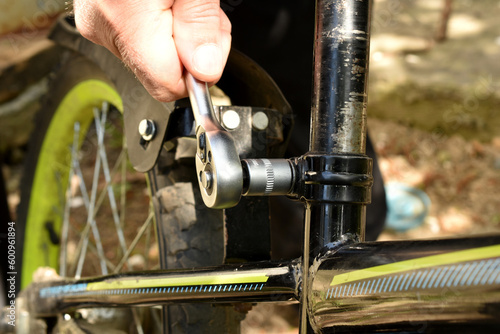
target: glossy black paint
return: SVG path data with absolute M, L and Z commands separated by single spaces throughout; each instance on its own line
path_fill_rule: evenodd
M 304 289 L 309 291 L 309 266 L 322 248 L 335 241 L 363 241 L 366 219 L 366 205 L 370 200 L 369 192 L 371 187 L 372 163 L 366 156 L 366 101 L 370 29 L 370 0 L 316 0 L 316 16 L 311 113 L 310 144 L 309 151 L 301 159 L 306 160 L 323 160 L 323 163 L 309 163 L 310 168 L 306 172 L 316 180 L 312 187 L 313 191 L 312 196 L 302 197 L 306 202 L 303 260 L 304 266 Z M 344 174 L 344 165 L 349 163 L 352 155 L 360 158 L 362 172 L 351 174 L 347 185 L 334 185 L 331 180 L 342 178 L 334 174 Z M 312 332 L 309 322 L 310 312 L 303 307 L 308 302 L 308 297 L 302 297 L 301 333 Z M 355 184 L 360 180 L 369 180 L 365 187 Z M 349 195 L 337 197 L 340 192 Z M 343 161 L 339 165 L 331 161 Z M 302 173 L 301 177 L 305 179 L 307 174 Z
M 311 113 L 311 133 L 310 152 L 324 152 L 328 154 L 364 154 L 366 139 L 366 82 L 368 71 L 369 37 L 369 20 L 370 14 L 369 1 L 335 0 L 317 0 L 316 5 L 316 25 L 314 55 L 314 68 Z
M 444 329 L 461 329 L 471 333 L 475 327 L 482 332 L 495 332 L 500 326 L 500 236 L 481 237 L 437 240 L 403 241 L 361 243 L 332 243 L 323 248 L 312 262 L 308 284 L 303 284 L 304 275 L 299 261 L 276 263 L 264 262 L 240 265 L 230 265 L 192 270 L 174 270 L 155 272 L 140 272 L 81 280 L 57 281 L 33 284 L 26 292 L 29 299 L 30 311 L 35 316 L 49 316 L 78 308 L 99 306 L 104 307 L 194 302 L 214 303 L 273 302 L 296 300 L 307 296 L 307 306 L 315 332 L 377 332 L 384 331 L 437 332 Z M 173 285 L 167 281 L 175 276 L 181 282 L 216 275 L 223 275 L 241 274 L 245 276 L 262 275 L 267 277 L 266 281 L 258 284 L 246 283 L 219 283 L 199 285 Z M 381 281 L 379 289 L 359 284 L 363 279 L 348 281 L 332 286 L 333 279 L 338 276 L 350 277 L 358 271 L 368 269 L 377 273 L 375 279 Z M 165 280 L 165 284 L 157 284 L 151 287 L 143 284 L 138 292 L 134 287 L 119 288 L 124 283 L 132 281 L 143 282 L 152 279 Z M 96 294 L 85 292 L 85 285 L 97 282 L 108 282 L 114 285 Z M 425 266 L 421 269 L 406 261 L 417 261 L 438 255 L 448 255 L 445 261 L 424 262 Z M 486 247 L 494 248 L 471 260 L 466 252 L 473 252 Z M 395 265 L 403 267 L 395 271 L 380 272 L 380 265 Z M 412 278 L 425 277 L 423 285 L 408 286 Z M 454 252 L 461 252 L 459 257 L 454 257 Z M 404 288 L 402 276 L 408 282 Z M 47 287 L 58 290 L 46 292 Z M 475 262 L 482 261 L 481 267 Z
M 461 328 L 466 332 L 494 332 L 500 328 L 500 236 L 491 236 L 454 239 L 355 243 L 344 245 L 340 243 L 333 243 L 321 251 L 321 255 L 313 261 L 310 283 L 308 293 L 310 318 L 316 331 L 324 333 L 363 332 L 438 332 L 442 330 L 457 330 Z M 362 270 L 372 273 L 371 277 L 353 279 Z M 437 260 L 431 257 L 439 255 L 447 257 Z M 470 254 L 475 252 L 477 256 L 471 259 Z M 333 284 L 334 277 L 338 278 L 337 283 Z
M 370 192 L 372 181 L 372 160 L 365 155 L 366 137 L 366 83 L 368 68 L 370 1 L 316 0 L 316 23 L 313 86 L 311 113 L 310 152 L 300 159 L 302 163 L 301 177 L 306 188 L 301 197 L 306 200 L 306 222 L 310 222 L 309 232 L 310 240 L 307 251 L 314 257 L 320 249 L 330 242 L 345 240 L 360 241 L 364 240 L 364 228 L 366 216 L 366 206 L 371 200 Z
M 30 306 L 30 311 L 35 317 L 42 316 L 50 316 L 80 308 L 91 307 L 115 307 L 131 305 L 155 305 L 173 303 L 191 303 L 195 302 L 222 303 L 228 303 L 295 300 L 299 293 L 300 266 L 298 261 L 277 263 L 262 262 L 194 269 L 161 271 L 141 272 L 104 276 L 91 279 L 67 280 L 33 283 L 26 292 Z M 248 282 L 227 282 L 213 277 L 223 277 L 228 275 L 241 277 Z M 87 288 L 95 283 L 106 284 L 97 290 Z M 255 278 L 255 276 L 266 277 L 264 281 Z M 211 277 L 212 283 L 206 281 L 207 275 Z M 205 283 L 193 283 L 193 280 Z M 172 282 L 173 277 L 176 281 Z

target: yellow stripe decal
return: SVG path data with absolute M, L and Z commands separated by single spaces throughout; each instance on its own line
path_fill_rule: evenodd
M 185 277 L 177 277 L 159 278 L 151 279 L 145 278 L 129 280 L 96 282 L 87 284 L 87 289 L 92 291 L 99 290 L 118 289 L 141 288 L 169 287 L 180 286 L 218 285 L 225 284 L 241 284 L 264 283 L 270 278 L 261 272 L 257 272 L 255 273 L 230 274 L 208 275 Z
M 488 258 L 496 257 L 500 256 L 500 245 L 492 245 L 494 246 L 489 246 L 471 249 L 424 257 L 408 260 L 357 270 L 334 276 L 330 286 L 333 286 L 360 280 L 407 271 L 436 266 L 456 263 Z

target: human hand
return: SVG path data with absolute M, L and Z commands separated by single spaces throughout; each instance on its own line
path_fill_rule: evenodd
M 82 35 L 97 44 L 103 45 L 123 61 L 135 74 L 154 98 L 161 101 L 172 101 L 188 95 L 183 77 L 184 68 L 196 78 L 213 84 L 219 80 L 228 57 L 231 41 L 231 24 L 225 13 L 221 10 L 219 0 L 74 0 L 74 6 L 76 25 Z

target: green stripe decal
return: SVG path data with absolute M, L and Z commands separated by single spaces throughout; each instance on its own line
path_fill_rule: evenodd
M 353 271 L 335 276 L 330 284 L 332 286 L 375 277 L 403 272 L 436 266 L 483 259 L 487 258 L 498 257 L 500 256 L 500 245 L 492 245 L 494 246 L 489 246 L 465 250 L 436 255 L 429 256 L 408 260 L 382 265 Z
M 88 283 L 87 288 L 88 291 L 116 289 L 147 288 L 164 287 L 191 286 L 210 285 L 239 284 L 266 283 L 269 277 L 260 271 L 255 273 L 229 274 L 209 275 L 182 277 L 175 277 L 148 279 L 146 278 L 138 280 L 107 281 L 103 282 Z

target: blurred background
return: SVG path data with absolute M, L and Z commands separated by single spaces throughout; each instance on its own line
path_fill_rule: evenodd
M 491 233 L 500 230 L 500 23 L 500 0 L 375 0 L 372 22 L 369 99 L 368 108 L 370 133 L 379 156 L 380 167 L 387 185 L 396 184 L 423 191 L 429 199 L 427 214 L 411 229 L 387 228 L 380 239 L 420 238 Z M 65 10 L 65 0 L 1 0 L 0 5 L 0 160 L 8 194 L 8 202 L 13 220 L 19 199 L 19 185 L 22 180 L 22 167 L 29 135 L 34 126 L 33 118 L 46 91 L 49 74 L 59 61 L 60 48 L 45 38 L 56 16 Z M 295 331 L 286 320 L 264 316 L 266 312 L 247 318 L 248 332 L 280 332 Z
M 401 182 L 426 192 L 431 202 L 430 211 L 422 225 L 401 235 L 388 231 L 381 238 L 430 237 L 461 234 L 487 233 L 500 228 L 500 106 L 500 22 L 496 19 L 500 13 L 500 1 L 474 1 L 458 0 L 424 1 L 375 1 L 373 17 L 373 32 L 371 48 L 369 104 L 368 108 L 370 132 L 379 154 L 381 167 L 386 183 Z

